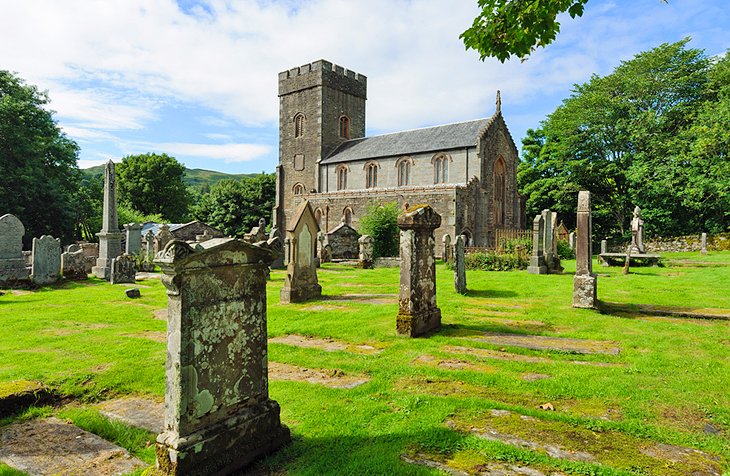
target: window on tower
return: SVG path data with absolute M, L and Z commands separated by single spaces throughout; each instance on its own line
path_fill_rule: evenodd
M 350 136 L 350 118 L 344 115 L 340 117 L 339 124 L 339 133 L 340 137 L 349 140 Z
M 301 113 L 295 114 L 294 123 L 294 130 L 295 128 L 294 134 L 295 138 L 302 137 L 304 133 L 305 121 L 305 116 Z
M 293 187 L 293 194 L 296 195 L 301 195 L 305 193 L 305 190 L 304 185 L 300 183 L 296 183 Z

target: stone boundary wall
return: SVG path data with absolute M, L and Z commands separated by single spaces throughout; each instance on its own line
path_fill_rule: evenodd
M 695 251 L 699 252 L 701 249 L 701 233 L 678 237 L 671 237 L 663 238 L 661 237 L 645 240 L 646 253 L 667 252 L 690 252 Z M 707 247 L 708 251 L 715 251 L 730 250 L 730 233 L 721 233 L 707 236 Z

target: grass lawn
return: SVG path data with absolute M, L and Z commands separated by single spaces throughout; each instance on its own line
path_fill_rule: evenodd
M 442 474 L 438 468 L 404 463 L 402 454 L 475 474 L 492 461 L 526 465 L 542 471 L 559 470 L 566 474 L 605 475 L 689 474 L 694 460 L 650 457 L 660 450 L 668 452 L 675 446 L 695 448 L 711 456 L 722 471 L 730 470 L 730 321 L 670 318 L 627 313 L 615 315 L 571 308 L 574 261 L 567 261 L 564 274 L 535 276 L 522 272 L 467 272 L 468 295 L 454 293 L 453 276 L 441 263 L 437 267 L 438 304 L 442 311 L 443 329 L 427 338 L 410 339 L 395 337 L 399 269 L 362 270 L 329 263 L 318 271 L 324 299 L 307 303 L 283 305 L 278 301 L 285 274 L 275 270 L 268 285 L 268 337 L 295 335 L 325 338 L 383 349 L 378 354 L 320 350 L 270 342 L 268 361 L 370 378 L 367 383 L 351 389 L 337 389 L 299 381 L 270 381 L 270 394 L 282 407 L 282 421 L 292 429 L 293 443 L 263 462 L 261 468 L 299 475 L 346 474 Z M 155 456 L 148 446 L 154 435 L 105 420 L 90 404 L 124 394 L 164 396 L 165 322 L 153 314 L 166 307 L 166 293 L 158 279 L 138 282 L 143 298 L 132 301 L 124 296 L 125 287 L 94 279 L 24 293 L 5 292 L 0 298 L 0 392 L 17 380 L 41 381 L 69 398 L 62 407 L 34 409 L 0 420 L 0 424 L 54 413 L 121 445 L 152 465 Z M 615 303 L 709 309 L 730 313 L 730 251 L 702 256 L 698 253 L 664 253 L 668 267 L 631 269 L 631 274 L 621 275 L 621 269 L 596 266 L 599 300 Z M 599 342 L 620 348 L 619 354 L 576 354 L 552 350 L 535 350 L 474 340 L 486 332 L 565 337 Z M 519 443 L 518 439 L 549 443 L 572 454 L 590 453 L 594 459 L 581 460 Z M 484 437 L 488 434 L 511 434 L 512 443 Z M 2 465 L 0 474 L 19 474 Z M 556 411 L 537 408 L 549 402 Z

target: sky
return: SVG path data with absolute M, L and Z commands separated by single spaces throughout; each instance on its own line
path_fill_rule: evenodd
M 150 152 L 170 154 L 189 167 L 233 173 L 273 172 L 278 162 L 278 72 L 323 58 L 368 77 L 367 136 L 486 117 L 494 114 L 496 90 L 501 90 L 503 114 L 518 148 L 527 128 L 534 128 L 566 98 L 574 85 L 587 81 L 592 74 L 604 75 L 639 52 L 690 36 L 690 47 L 704 49 L 709 56 L 722 54 L 730 48 L 730 11 L 725 0 L 589 0 L 582 18 L 561 17 L 561 32 L 554 43 L 536 51 L 525 61 L 480 60 L 476 51 L 466 51 L 459 37 L 478 13 L 477 0 L 7 0 L 0 0 L 0 68 L 15 72 L 28 83 L 48 92 L 58 125 L 80 146 L 79 167 L 85 168 L 129 155 Z

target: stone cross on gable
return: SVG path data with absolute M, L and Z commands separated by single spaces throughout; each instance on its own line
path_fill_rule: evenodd
M 496 99 L 496 113 L 500 113 L 501 111 L 501 97 L 500 90 L 497 90 Z

